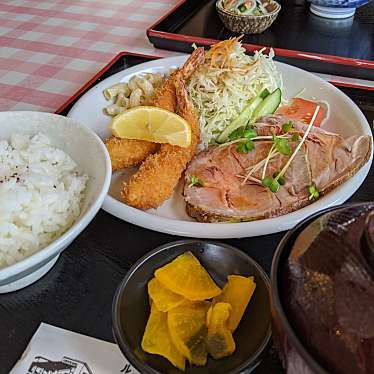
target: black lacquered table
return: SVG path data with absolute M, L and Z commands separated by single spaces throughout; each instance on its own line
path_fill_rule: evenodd
M 274 23 L 266 30 L 259 34 L 251 34 L 243 35 L 242 40 L 243 45 L 249 51 L 259 50 L 263 47 L 271 47 L 275 49 L 278 60 L 301 68 L 309 71 L 348 77 L 373 80 L 374 42 L 374 5 L 372 1 L 356 10 L 355 17 L 343 19 L 330 19 L 317 16 L 310 12 L 310 3 L 305 0 L 278 0 L 282 8 Z M 220 19 L 215 6 L 216 0 L 179 0 L 175 8 L 148 28 L 147 35 L 150 41 L 157 48 L 182 52 L 191 53 L 193 43 L 206 46 L 216 42 L 240 35 L 232 32 L 226 28 Z
M 108 341 L 114 341 L 112 334 L 111 319 L 112 300 L 116 289 L 127 271 L 136 260 L 155 247 L 181 238 L 148 230 L 122 221 L 101 210 L 88 227 L 80 235 L 61 255 L 55 266 L 41 280 L 21 291 L 0 295 L 0 374 L 8 373 L 20 357 L 40 323 L 45 322 L 66 329 Z M 265 270 L 269 275 L 273 254 L 284 233 L 278 233 L 254 238 L 222 240 L 227 243 L 237 247 L 252 256 Z M 348 89 L 343 90 L 359 105 L 372 125 L 374 118 L 374 92 Z M 120 58 L 101 74 L 101 78 L 90 81 L 91 85 L 111 74 L 127 67 L 144 61 L 143 57 L 123 54 Z M 271 347 L 262 362 L 255 370 L 255 374 L 284 373 L 274 351 Z M 368 201 L 374 199 L 374 170 L 372 169 L 363 185 L 349 201 Z M 67 111 L 73 102 L 70 102 L 62 111 Z

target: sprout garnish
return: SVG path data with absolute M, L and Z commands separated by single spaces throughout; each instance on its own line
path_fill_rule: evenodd
M 192 186 L 200 187 L 204 187 L 204 181 L 202 179 L 195 177 L 197 176 L 191 175 L 190 179 L 190 183 L 188 187 L 194 187 Z
M 240 153 L 248 153 L 248 152 L 253 150 L 255 146 L 254 145 L 254 141 L 253 143 L 252 139 L 257 137 L 257 133 L 256 132 L 253 128 L 252 126 L 248 127 L 242 127 L 236 130 L 232 133 L 230 134 L 229 138 L 230 140 L 239 139 L 245 139 L 236 147 L 236 151 Z
M 278 181 L 280 185 L 284 185 L 285 184 L 285 180 L 284 176 L 280 177 L 279 177 Z M 273 174 L 273 178 L 277 178 L 277 177 L 279 173 L 280 172 L 274 172 Z
M 280 187 L 280 183 L 275 179 L 270 177 L 266 177 L 261 180 L 263 181 L 261 181 L 264 186 L 269 188 L 271 192 L 275 193 L 278 192 L 278 191 Z
M 235 140 L 242 139 L 244 138 L 251 139 L 257 136 L 257 134 L 253 127 L 252 126 L 246 127 L 247 126 L 243 126 L 235 130 L 229 135 L 229 139 L 230 141 Z
M 320 108 L 320 106 L 317 106 L 312 118 L 307 128 L 301 141 L 297 146 L 290 158 L 280 172 L 276 178 L 276 180 L 277 180 L 282 177 L 283 177 L 291 163 L 296 156 L 302 145 L 306 139 L 316 118 Z
M 261 182 L 262 185 L 269 188 L 274 193 L 278 192 L 281 185 L 285 184 L 285 180 L 284 176 L 291 163 L 296 156 L 302 145 L 308 136 L 312 126 L 319 112 L 320 106 L 317 106 L 312 118 L 301 140 L 292 154 L 291 148 L 289 144 L 288 139 L 281 136 L 275 136 L 273 133 L 273 144 L 270 149 L 267 157 L 252 167 L 248 174 L 244 179 L 243 184 L 251 175 L 251 174 L 264 164 Z M 288 161 L 279 172 L 274 173 L 272 177 L 266 175 L 266 169 L 271 158 L 278 154 L 291 155 Z M 319 193 L 315 186 L 310 186 L 309 189 L 310 195 L 309 199 L 316 199 L 319 197 Z M 290 121 L 289 123 L 282 125 L 283 131 L 288 132 L 293 126 L 293 122 L 290 127 Z M 297 141 L 300 137 L 299 133 L 294 133 L 291 138 L 292 141 Z M 288 125 L 284 128 L 283 127 L 284 125 Z
M 299 133 L 294 133 L 291 138 L 292 141 L 299 141 L 300 139 L 300 137 Z
M 277 136 L 273 135 L 273 140 L 275 148 L 278 152 L 284 155 L 291 155 L 292 151 L 287 138 L 281 138 Z
M 310 196 L 309 195 L 309 200 L 317 200 L 319 198 L 320 194 L 318 190 L 314 184 L 310 186 L 309 185 L 308 189 Z
M 250 139 L 246 141 L 238 144 L 237 148 L 236 146 L 236 151 L 240 153 L 247 153 L 255 148 L 254 146 L 254 142 Z
M 288 133 L 293 127 L 293 125 L 294 125 L 292 121 L 290 121 L 282 125 L 282 129 L 284 133 Z

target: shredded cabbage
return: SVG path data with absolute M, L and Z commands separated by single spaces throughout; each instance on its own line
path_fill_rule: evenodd
M 246 55 L 241 43 L 235 38 L 215 44 L 206 54 L 206 62 L 198 68 L 191 78 L 188 84 L 188 91 L 199 116 L 202 147 L 207 147 L 243 110 L 248 101 L 257 96 L 266 88 L 271 92 L 278 88 L 283 88 L 282 78 L 273 61 L 274 51 L 271 49 L 268 55 L 264 54 L 264 50 L 256 51 L 253 56 Z

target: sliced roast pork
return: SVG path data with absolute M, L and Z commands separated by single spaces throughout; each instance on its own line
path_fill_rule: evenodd
M 370 158 L 372 140 L 370 136 L 355 136 L 345 139 L 340 135 L 327 132 L 318 128 L 312 128 L 308 136 L 288 168 L 284 176 L 285 182 L 276 193 L 272 192 L 257 181 L 262 180 L 262 167 L 245 179 L 252 167 L 266 158 L 273 143 L 272 139 L 255 141 L 255 149 L 246 153 L 237 152 L 238 143 L 226 145 L 212 146 L 198 154 L 191 162 L 186 170 L 184 194 L 188 214 L 202 222 L 248 221 L 279 216 L 296 210 L 313 202 L 310 195 L 309 187 L 314 186 L 318 191 L 320 195 L 324 195 L 354 175 Z M 290 120 L 282 116 L 268 116 L 262 118 L 260 123 L 255 124 L 255 129 L 258 135 L 283 134 L 282 125 Z M 287 162 L 291 156 L 279 154 L 270 160 L 266 169 L 266 176 L 271 176 L 280 171 Z M 301 123 L 295 123 L 290 133 L 298 133 L 302 137 L 306 130 L 307 126 Z M 289 140 L 289 145 L 293 152 L 301 140 Z

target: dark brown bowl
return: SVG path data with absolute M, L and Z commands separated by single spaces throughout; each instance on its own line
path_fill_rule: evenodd
M 205 373 L 224 374 L 236 374 L 253 368 L 260 362 L 263 352 L 267 348 L 271 335 L 269 287 L 270 282 L 266 274 L 254 260 L 238 249 L 225 244 L 207 241 L 193 240 L 182 240 L 161 246 L 150 252 L 138 261 L 129 271 L 117 291 L 113 305 L 113 329 L 115 338 L 122 352 L 134 367 L 143 374 L 174 373 L 181 373 L 181 371 L 172 366 L 168 361 L 160 356 L 145 353 L 141 348 L 141 341 L 150 311 L 147 292 L 147 283 L 154 275 L 154 271 L 186 251 L 190 251 L 196 256 L 218 285 L 223 287 L 227 280 L 227 275 L 234 274 L 246 276 L 254 276 L 257 286 L 254 294 L 239 326 L 234 334 L 237 348 L 232 356 L 218 360 L 208 359 L 207 365 L 203 367 L 192 366 L 186 369 L 186 373 L 191 374 Z
M 289 281 L 286 275 L 286 265 L 289 260 L 289 256 L 294 244 L 300 233 L 316 219 L 329 213 L 345 214 L 348 219 L 352 220 L 352 212 L 356 211 L 365 213 L 374 210 L 374 203 L 352 203 L 335 207 L 331 207 L 314 214 L 298 224 L 294 229 L 289 231 L 283 238 L 279 244 L 273 259 L 271 273 L 271 307 L 273 340 L 277 349 L 284 368 L 288 374 L 326 374 L 336 372 L 347 372 L 347 370 L 340 371 L 337 367 L 339 364 L 347 367 L 345 363 L 346 357 L 340 357 L 338 351 L 333 353 L 330 346 L 325 345 L 325 341 L 321 341 L 318 350 L 311 344 L 312 339 L 308 334 L 306 337 L 302 331 L 297 332 L 295 328 L 295 321 L 290 320 L 290 305 L 293 309 L 299 302 L 296 298 L 288 297 L 292 295 L 290 283 L 285 284 L 285 280 Z M 332 357 L 338 357 L 336 362 L 338 363 L 333 370 L 331 367 L 327 370 L 327 366 L 331 364 Z M 304 319 L 310 325 L 311 321 L 317 321 L 316 316 L 308 316 Z M 309 227 L 316 231 L 319 226 L 315 224 Z M 317 352 L 322 350 L 325 357 L 319 357 Z M 355 231 L 350 234 L 358 236 L 358 241 L 361 234 Z M 318 261 L 326 265 L 326 258 L 324 257 Z M 342 248 L 333 247 L 338 253 Z M 330 261 L 334 256 L 334 252 L 330 255 Z M 304 285 L 305 292 L 307 292 L 308 286 Z M 330 247 L 326 242 L 326 248 L 330 249 Z M 321 331 L 324 331 L 325 327 L 321 327 Z M 349 233 L 349 227 L 345 230 Z M 325 216 L 322 220 L 327 220 Z M 310 262 L 307 263 L 312 266 Z

